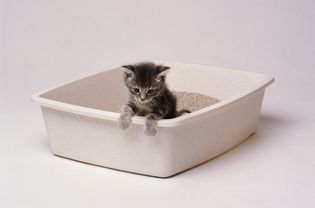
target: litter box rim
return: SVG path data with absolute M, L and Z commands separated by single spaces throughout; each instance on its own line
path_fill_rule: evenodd
M 237 72 L 236 71 L 255 74 L 260 76 L 264 76 L 264 78 L 252 87 L 245 91 L 229 98 L 221 100 L 221 101 L 212 105 L 193 112 L 188 114 L 185 114 L 179 117 L 171 119 L 162 119 L 157 122 L 158 127 L 173 127 L 182 125 L 186 123 L 191 122 L 207 114 L 228 106 L 233 103 L 249 95 L 266 87 L 274 82 L 274 76 L 269 74 L 256 73 L 235 69 L 231 69 L 220 67 L 198 64 L 193 64 L 181 62 L 164 61 L 158 60 L 154 61 L 154 62 L 165 63 L 188 64 L 193 66 L 214 67 L 221 70 Z M 50 91 L 66 85 L 76 81 L 90 77 L 105 72 L 119 69 L 122 67 L 115 67 L 108 70 L 103 70 L 99 72 L 84 76 L 67 82 L 48 89 L 32 95 L 31 100 L 38 103 L 42 106 L 65 112 L 76 114 L 83 116 L 105 120 L 113 121 L 118 123 L 118 120 L 120 115 L 118 112 L 114 112 L 85 107 L 73 104 L 70 104 L 41 97 L 44 94 Z M 138 125 L 145 125 L 145 117 L 135 116 L 132 119 L 132 123 Z M 207 71 L 209 70 L 203 69 L 197 69 L 200 70 Z

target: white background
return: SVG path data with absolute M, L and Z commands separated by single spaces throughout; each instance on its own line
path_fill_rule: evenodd
M 0 53 L 0 207 L 170 207 L 315 207 L 315 95 L 315 3 L 311 0 L 203 0 L 161 1 L 81 0 L 3 0 L 0 5 L 1 42 Z M 30 101 L 31 94 L 88 74 L 132 61 L 153 58 L 221 66 L 276 75 L 276 82 L 267 89 L 257 133 L 240 146 L 212 161 L 170 179 L 159 179 L 105 169 L 60 158 L 51 154 L 39 107 Z

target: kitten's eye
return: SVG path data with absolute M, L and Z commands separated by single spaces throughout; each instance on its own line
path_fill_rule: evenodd
M 147 92 L 148 95 L 149 93 L 149 95 L 153 93 L 155 91 L 151 89 L 150 88 Z
M 133 90 L 135 93 L 139 93 L 141 91 L 137 88 L 133 88 Z

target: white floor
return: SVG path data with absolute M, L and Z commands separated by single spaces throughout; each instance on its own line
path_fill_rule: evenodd
M 115 0 L 99 1 L 70 0 L 64 1 L 40 1 L 0 0 L 0 196 L 0 208 L 105 207 L 214 207 L 227 207 L 254 208 L 258 207 L 287 208 L 315 208 L 315 78 L 315 27 L 314 1 L 302 0 L 289 1 L 281 0 L 255 1 L 251 0 L 225 1 L 167 1 L 119 1 Z M 277 81 L 267 88 L 257 133 L 239 146 L 216 159 L 169 179 L 160 179 L 121 172 L 64 159 L 51 154 L 40 109 L 36 104 L 30 102 L 31 94 L 105 68 L 145 58 L 149 57 L 243 69 L 249 71 L 273 74 Z

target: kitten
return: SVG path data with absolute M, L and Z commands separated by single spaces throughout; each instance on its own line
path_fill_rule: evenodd
M 132 65 L 128 65 L 122 66 L 125 70 L 123 74 L 125 84 L 129 91 L 129 99 L 123 108 L 120 117 L 119 122 L 122 129 L 128 128 L 131 121 L 131 117 L 135 115 L 144 116 L 146 117 L 145 128 L 145 134 L 149 136 L 153 136 L 156 134 L 157 120 L 174 118 L 186 113 L 191 113 L 187 110 L 176 111 L 176 98 L 167 87 L 165 80 L 170 67 L 162 65 L 157 65 L 150 62 L 145 62 Z

